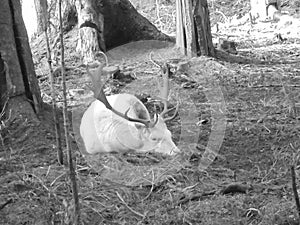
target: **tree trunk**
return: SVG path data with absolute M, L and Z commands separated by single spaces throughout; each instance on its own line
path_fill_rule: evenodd
M 77 50 L 80 54 L 84 62 L 90 62 L 95 60 L 95 54 L 100 51 L 106 51 L 106 49 L 103 32 L 104 28 L 104 18 L 101 11 L 102 7 L 101 2 L 96 0 L 84 0 L 82 1 L 78 1 L 76 5 L 78 17 L 78 23 L 80 28 L 79 31 L 79 37 L 77 46 Z
M 45 30 L 46 22 L 48 21 L 47 18 L 47 0 L 34 0 L 35 8 L 37 16 L 37 33 L 40 34 Z
M 67 32 L 68 32 L 74 28 L 74 26 L 76 26 L 78 22 L 78 18 L 77 11 L 75 4 L 70 0 L 66 1 L 64 1 L 63 16 L 63 29 L 64 33 Z
M 2 58 L 1 53 L 0 54 L 0 121 L 1 119 L 1 113 L 7 99 L 7 90 L 6 73 L 6 68 L 4 62 Z
M 213 57 L 215 57 L 215 51 L 212 40 L 211 29 L 207 0 L 202 0 L 198 1 L 196 0 L 195 9 L 193 13 L 195 21 L 196 26 L 197 48 L 198 55 L 205 55 Z
M 180 0 L 176 0 L 176 46 L 180 49 L 181 53 L 185 55 L 187 54 L 186 49 L 186 40 L 185 33 L 186 33 L 184 25 L 184 21 L 183 10 L 185 10 L 185 8 L 183 8 L 182 1 Z
M 48 30 L 51 31 L 54 27 L 55 31 L 53 32 L 57 33 L 57 28 L 59 28 L 58 13 L 58 1 L 56 0 L 34 0 L 35 9 L 37 17 L 37 33 L 40 34 L 45 30 L 44 26 L 48 25 Z M 77 0 L 67 0 L 69 1 L 65 1 L 62 3 L 63 17 L 63 28 L 64 32 L 67 32 L 71 30 L 77 23 L 77 11 L 75 5 L 75 1 Z
M 129 1 L 130 0 L 103 0 L 102 2 L 94 0 L 82 0 L 81 5 L 77 5 L 78 19 L 78 25 L 80 29 L 78 49 L 83 55 L 85 61 L 91 61 L 95 60 L 95 53 L 101 50 L 102 51 L 108 50 L 113 48 L 133 41 L 144 40 L 152 40 L 173 41 L 175 40 L 161 32 L 143 16 L 139 14 Z
M 208 5 L 206 0 L 176 0 L 177 19 L 176 30 L 177 30 L 176 37 L 176 45 L 178 46 L 182 53 L 190 57 L 202 55 L 215 56 L 215 52 L 213 47 L 211 31 L 209 16 Z
M 177 36 L 176 40 L 178 40 L 176 43 L 182 53 L 190 57 L 193 57 L 197 55 L 196 48 L 196 40 L 195 27 L 192 8 L 193 8 L 192 4 L 192 0 L 176 0 L 177 20 Z
M 0 96 L 8 96 L 8 102 L 7 109 L 11 110 L 12 116 L 24 115 L 25 114 L 32 116 L 34 113 L 39 111 L 42 101 L 32 59 L 31 51 L 29 45 L 27 33 L 21 14 L 21 5 L 19 0 L 2 0 L 0 10 L 0 52 L 2 64 L 4 65 L 5 72 L 0 73 L 0 80 L 5 82 L 3 85 L 1 81 L 1 91 Z

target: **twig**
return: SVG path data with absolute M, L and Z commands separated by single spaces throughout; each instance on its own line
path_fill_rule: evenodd
M 45 176 L 47 177 L 49 174 L 51 168 L 51 164 L 49 167 L 48 165 L 48 169 L 47 172 Z
M 43 180 L 34 174 L 32 173 L 26 173 L 26 175 L 31 176 L 35 178 L 39 181 L 41 185 L 46 191 L 50 193 L 51 192 L 48 187 L 44 184 Z
M 145 201 L 152 193 L 154 188 L 155 178 L 153 170 L 151 170 L 152 174 L 151 188 L 148 194 L 147 195 L 142 201 Z
M 125 207 L 131 211 L 133 213 L 143 218 L 145 218 L 145 215 L 142 214 L 136 211 L 129 206 L 128 205 L 120 195 L 117 191 L 116 193 L 118 197 L 125 206 Z
M 1 210 L 7 205 L 13 202 L 13 199 L 10 199 L 8 200 L 4 203 L 1 205 L 0 206 L 0 210 Z
M 198 200 L 203 198 L 209 196 L 216 194 L 218 192 L 215 190 L 211 190 L 213 191 L 209 191 L 204 193 L 200 193 L 194 194 L 190 196 L 186 196 L 178 201 L 176 204 L 177 205 L 182 205 L 188 202 L 193 201 L 198 201 Z
M 298 213 L 298 220 L 300 220 L 300 205 L 299 196 L 297 190 L 296 180 L 295 169 L 293 165 L 292 165 L 290 169 L 291 170 L 292 186 L 293 191 L 296 205 Z
M 6 126 L 6 124 L 5 123 L 9 121 L 11 118 L 12 109 L 9 110 L 9 115 L 4 122 L 4 119 L 3 121 L 1 120 L 2 118 L 5 114 L 6 107 L 9 99 L 8 97 L 7 99 L 0 114 L 0 131 L 2 131 Z M 2 132 L 0 132 L 0 137 L 1 143 L 4 149 L 6 149 L 3 136 L 2 137 Z
M 50 186 L 53 186 L 58 179 L 67 174 L 64 173 L 60 175 L 53 180 L 50 184 Z
M 10 98 L 7 98 L 3 106 L 2 110 L 0 114 L 0 120 L 1 120 L 5 113 L 6 107 L 8 103 L 9 99 Z
M 65 137 L 67 152 L 69 167 L 69 175 L 71 183 L 72 189 L 73 198 L 75 207 L 74 216 L 75 219 L 74 222 L 75 225 L 79 225 L 80 223 L 80 210 L 78 193 L 76 177 L 75 171 L 72 159 L 72 152 L 70 143 L 68 130 L 69 126 L 67 107 L 68 107 L 67 103 L 66 84 L 65 66 L 64 59 L 64 52 L 63 33 L 62 12 L 61 5 L 63 0 L 59 0 L 59 11 L 60 33 L 61 55 L 61 72 L 62 76 L 63 96 L 64 104 L 63 108 L 64 128 Z

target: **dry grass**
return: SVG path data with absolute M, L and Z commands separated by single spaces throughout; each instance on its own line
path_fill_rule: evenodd
M 227 56 L 217 60 L 202 57 L 194 60 L 187 60 L 174 54 L 174 50 L 169 47 L 153 50 L 155 56 L 172 64 L 174 71 L 179 68 L 179 72 L 173 74 L 172 80 L 175 90 L 180 90 L 180 94 L 192 99 L 192 103 L 184 102 L 179 120 L 168 125 L 173 132 L 175 141 L 180 144 L 180 124 L 185 112 L 195 106 L 199 134 L 198 143 L 182 142 L 184 153 L 176 158 L 168 158 L 153 154 L 99 155 L 91 157 L 85 157 L 77 150 L 74 157 L 76 167 L 83 224 L 203 224 L 207 225 L 224 224 L 251 224 L 256 225 L 283 224 L 297 224 L 297 214 L 291 189 L 289 168 L 291 164 L 299 165 L 299 138 L 300 66 L 297 51 L 299 47 L 299 40 L 290 39 L 284 43 L 279 43 L 271 39 L 261 39 L 257 34 L 260 28 L 254 27 L 253 35 L 236 37 L 240 44 L 238 49 L 239 57 Z M 0 224 L 73 224 L 73 204 L 67 169 L 57 164 L 54 146 L 55 141 L 50 106 L 45 106 L 44 112 L 40 117 L 41 123 L 22 120 L 2 119 L 0 128 L 2 141 L 0 148 Z M 133 56 L 126 61 L 118 61 L 124 71 L 130 72 L 137 77 L 130 85 L 122 81 L 110 80 L 108 86 L 116 92 L 124 90 L 142 94 L 146 89 L 145 83 L 151 85 L 158 70 L 149 59 L 149 49 L 134 49 L 132 45 L 126 54 Z M 213 163 L 204 171 L 199 170 L 199 166 L 205 147 L 209 143 L 214 124 L 212 116 L 218 99 L 208 95 L 217 86 L 222 92 L 226 107 L 223 113 L 226 119 L 226 128 L 223 143 Z M 66 51 L 67 81 L 70 88 L 82 88 L 89 81 L 84 77 L 85 71 L 79 66 L 79 57 L 73 52 L 76 32 L 66 38 Z M 45 101 L 50 92 L 43 53 L 38 51 L 43 44 L 43 40 L 36 40 L 33 48 L 39 80 Z M 167 2 L 160 2 L 160 26 L 171 33 L 174 26 L 169 25 L 173 14 L 163 17 L 164 11 L 169 12 Z M 232 26 L 227 32 L 234 32 L 245 29 L 245 26 Z M 235 3 L 227 2 L 222 9 L 223 13 Z M 78 99 L 69 95 L 72 105 L 78 104 Z M 55 81 L 58 88 L 60 79 L 58 74 Z M 236 188 L 226 192 L 229 187 L 239 187 L 242 191 Z M 222 7 L 221 1 L 215 1 L 216 5 Z M 74 138 L 72 145 L 75 149 L 77 145 Z M 230 12 L 225 16 L 230 17 Z M 155 14 L 155 8 L 151 10 Z

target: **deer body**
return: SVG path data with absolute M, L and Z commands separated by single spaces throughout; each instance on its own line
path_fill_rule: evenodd
M 85 112 L 82 118 L 80 128 L 80 133 L 84 143 L 87 152 L 91 154 L 102 152 L 125 152 L 131 150 L 139 152 L 159 152 L 164 154 L 171 155 L 180 152 L 172 140 L 171 133 L 168 129 L 162 116 L 156 115 L 158 117 L 156 124 L 152 127 L 148 127 L 140 123 L 130 121 L 116 114 L 106 107 L 105 104 L 98 100 L 95 100 L 88 108 Z M 149 112 L 141 101 L 133 95 L 129 94 L 119 94 L 106 97 L 113 109 L 134 119 L 150 120 Z

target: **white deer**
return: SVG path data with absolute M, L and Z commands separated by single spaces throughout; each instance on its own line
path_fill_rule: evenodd
M 100 80 L 104 70 L 102 66 L 94 72 L 88 72 L 92 80 L 94 96 L 96 99 L 88 108 L 85 112 L 81 120 L 80 129 L 80 133 L 84 143 L 86 151 L 91 154 L 103 152 L 126 152 L 132 150 L 139 152 L 157 152 L 169 155 L 174 155 L 180 151 L 172 140 L 171 132 L 168 129 L 165 122 L 172 119 L 176 116 L 178 109 L 178 102 L 174 116 L 165 119 L 166 114 L 173 109 L 167 109 L 167 100 L 169 92 L 168 81 L 168 73 L 163 73 L 164 83 L 161 88 L 161 92 L 164 105 L 163 112 L 159 115 L 155 114 L 154 119 L 150 120 L 150 115 L 144 104 L 136 97 L 130 94 L 118 94 L 105 97 L 103 89 L 103 85 Z

